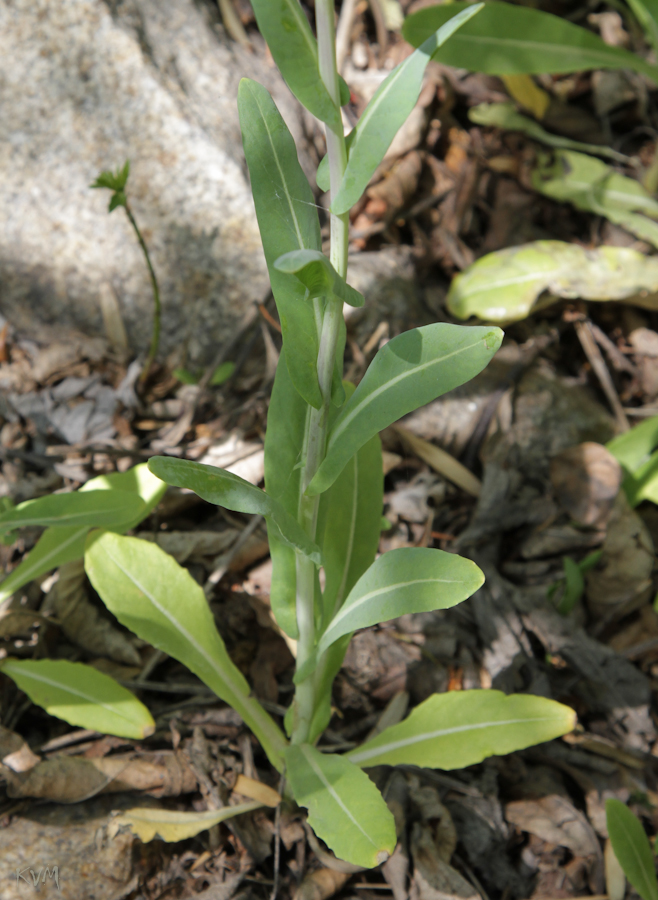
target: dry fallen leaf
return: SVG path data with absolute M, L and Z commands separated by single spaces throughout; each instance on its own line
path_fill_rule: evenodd
M 593 442 L 586 442 L 563 451 L 552 458 L 550 464 L 550 476 L 552 485 L 560 505 L 580 524 L 600 526 L 608 520 L 621 485 L 622 473 L 620 464 L 603 445 Z
M 259 781 L 241 774 L 237 777 L 233 792 L 257 801 L 263 805 L 274 808 L 280 803 L 282 798 L 277 791 Z

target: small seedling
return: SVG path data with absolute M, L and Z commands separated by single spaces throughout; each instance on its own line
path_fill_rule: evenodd
M 130 162 L 126 161 L 123 167 L 115 172 L 103 171 L 90 187 L 95 189 L 100 188 L 106 188 L 113 192 L 109 202 L 108 210 L 110 213 L 118 207 L 123 207 L 136 235 L 147 265 L 150 277 L 153 295 L 154 307 L 152 334 L 150 346 L 145 364 L 140 375 L 139 381 L 143 384 L 146 380 L 157 355 L 160 340 L 161 324 L 161 306 L 159 288 L 156 276 L 147 247 L 128 201 L 126 190 L 130 169 Z
M 242 717 L 276 770 L 285 774 L 288 796 L 308 810 L 309 824 L 340 859 L 369 868 L 384 862 L 396 847 L 394 818 L 365 767 L 403 765 L 456 769 L 557 737 L 573 729 L 574 711 L 547 698 L 488 690 L 455 691 L 431 696 L 405 719 L 343 755 L 319 743 L 332 715 L 332 686 L 354 632 L 407 614 L 451 608 L 475 593 L 485 578 L 473 561 L 436 549 L 405 547 L 376 556 L 382 527 L 383 469 L 379 432 L 406 414 L 473 378 L 484 368 L 500 346 L 503 334 L 498 328 L 432 324 L 397 335 L 378 351 L 358 387 L 342 381 L 345 332 L 343 305 L 362 306 L 364 298 L 347 283 L 348 216 L 419 97 L 426 66 L 437 51 L 482 10 L 482 3 L 467 7 L 435 31 L 383 81 L 350 134 L 345 139 L 340 109 L 350 97 L 336 67 L 333 0 L 315 0 L 317 40 L 297 0 L 252 0 L 259 27 L 291 91 L 312 114 L 325 123 L 328 152 L 315 178 L 330 195 L 330 255 L 323 255 L 320 224 L 313 193 L 298 160 L 295 144 L 269 92 L 248 78 L 240 83 L 238 103 L 243 142 L 269 275 L 281 322 L 283 343 L 269 410 L 265 443 L 265 491 L 222 469 L 172 457 L 155 457 L 147 464 L 152 475 L 230 510 L 265 517 L 273 566 L 270 601 L 277 624 L 296 648 L 295 694 L 281 727 L 260 704 L 228 654 L 201 586 L 155 543 L 118 533 L 99 512 L 85 545 L 85 569 L 99 596 L 120 622 L 150 644 L 183 663 Z M 121 735 L 150 727 L 148 710 L 135 700 L 126 709 L 126 725 L 116 724 L 126 699 L 118 691 L 64 671 L 54 674 L 39 671 L 50 663 L 11 660 L 1 666 L 35 702 L 79 726 L 87 713 L 95 729 Z M 62 559 L 65 527 L 50 529 L 50 561 Z M 188 813 L 185 836 L 208 827 L 208 813 Z M 0 517 L 8 531 L 22 522 L 19 508 Z M 125 179 L 109 182 L 120 205 L 125 205 Z M 22 565 L 24 578 L 39 544 Z M 49 508 L 49 524 L 54 525 L 56 509 Z M 33 572 L 47 552 L 41 547 Z M 158 833 L 152 815 L 149 835 Z

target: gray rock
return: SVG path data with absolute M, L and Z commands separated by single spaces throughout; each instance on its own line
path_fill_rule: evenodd
M 240 323 L 251 303 L 264 297 L 269 285 L 242 153 L 236 102 L 238 81 L 245 74 L 270 88 L 299 145 L 309 125 L 275 69 L 266 63 L 262 45 L 252 54 L 229 41 L 218 21 L 216 7 L 201 0 L 78 0 L 74 3 L 45 0 L 16 0 L 0 5 L 0 160 L 0 310 L 21 332 L 36 334 L 37 325 L 73 326 L 90 335 L 103 333 L 100 296 L 110 288 L 118 299 L 132 351 L 147 351 L 153 303 L 145 263 L 123 210 L 107 213 L 109 192 L 88 188 L 99 172 L 131 160 L 129 191 L 135 215 L 143 230 L 161 285 L 163 300 L 163 352 L 184 346 L 193 362 L 207 361 Z M 310 173 L 312 161 L 304 155 L 301 162 Z

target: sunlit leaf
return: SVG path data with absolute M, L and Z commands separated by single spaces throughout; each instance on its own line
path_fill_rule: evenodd
M 485 320 L 504 323 L 526 318 L 532 311 L 556 302 L 557 298 L 579 298 L 599 301 L 632 299 L 641 301 L 641 294 L 658 291 L 658 257 L 648 257 L 631 248 L 607 246 L 592 249 L 560 241 L 542 240 L 518 246 L 505 248 L 482 256 L 453 279 L 447 298 L 447 305 L 452 314 L 463 319 L 475 316 Z
M 138 495 L 124 491 L 104 491 L 83 493 L 79 491 L 71 493 L 52 494 L 36 499 L 23 502 L 12 509 L 0 514 L 0 534 L 7 533 L 19 528 L 34 526 L 57 526 L 62 527 L 85 526 L 91 527 L 96 526 L 110 527 L 120 524 L 130 518 L 139 516 L 144 508 L 144 503 Z
M 107 607 L 123 625 L 154 646 L 183 663 L 222 699 L 236 710 L 259 739 L 271 762 L 279 769 L 282 764 L 281 755 L 286 743 L 279 729 L 257 701 L 251 697 L 247 682 L 229 657 L 222 639 L 218 632 L 202 588 L 183 567 L 154 543 L 105 532 L 93 532 L 88 536 L 85 557 L 85 569 L 92 584 Z
M 76 526 L 60 526 L 46 529 L 32 550 L 0 585 L 0 603 L 24 585 L 45 573 L 65 563 L 83 557 L 88 525 Z M 143 463 L 123 473 L 113 473 L 99 476 L 88 481 L 78 491 L 84 493 L 92 491 L 115 490 L 135 493 L 144 503 L 138 515 L 130 513 L 130 517 L 109 529 L 121 533 L 132 529 L 154 509 L 166 491 L 167 485 L 149 471 L 147 464 Z
M 484 4 L 473 4 L 461 9 L 458 15 L 452 17 L 425 40 L 422 45 L 394 69 L 381 84 L 368 104 L 349 137 L 347 166 L 339 189 L 331 204 L 332 211 L 339 215 L 346 212 L 360 199 L 376 169 L 383 159 L 396 134 L 408 117 L 415 105 L 420 94 L 425 69 L 440 47 L 446 43 L 458 29 L 480 12 Z
M 309 744 L 290 746 L 286 752 L 286 775 L 298 804 L 307 808 L 309 812 L 308 820 L 317 835 L 331 848 L 338 858 L 354 864 L 370 868 L 384 862 L 395 848 L 396 836 L 394 819 L 376 786 L 362 771 L 343 756 L 335 754 L 323 754 Z
M 554 148 L 569 149 L 586 153 L 624 163 L 629 163 L 629 157 L 604 145 L 588 144 L 546 131 L 538 122 L 518 112 L 512 102 L 498 102 L 496 103 L 484 103 L 471 108 L 468 114 L 471 121 L 478 125 L 495 127 L 508 131 L 518 131 L 537 141 Z
M 574 729 L 576 718 L 573 710 L 547 698 L 525 694 L 506 695 L 496 690 L 469 690 L 435 694 L 415 708 L 403 722 L 389 728 L 348 754 L 351 761 L 364 767 L 405 764 L 448 770 L 473 765 L 492 755 L 502 755 L 553 739 Z
M 318 647 L 318 656 L 339 638 L 356 630 L 396 618 L 405 614 L 450 608 L 473 594 L 484 582 L 484 575 L 474 562 L 451 553 L 429 548 L 398 548 L 381 555 L 359 579 L 321 637 Z
M 652 218 L 658 218 L 658 203 L 636 180 L 618 173 L 603 162 L 591 156 L 567 150 L 556 150 L 552 157 L 542 154 L 538 156 L 536 167 L 531 176 L 532 185 L 537 191 L 554 200 L 570 203 L 580 210 L 603 216 L 658 247 L 658 224 Z
M 592 69 L 627 68 L 644 73 L 655 81 L 658 77 L 658 68 L 636 54 L 608 45 L 595 34 L 558 16 L 528 7 L 494 0 L 488 0 L 482 12 L 460 29 L 451 40 L 435 54 L 434 58 L 443 64 L 490 74 L 522 74 L 563 73 Z M 404 38 L 417 47 L 438 28 L 469 5 L 464 2 L 453 2 L 424 8 L 405 19 L 402 31 Z
M 502 333 L 498 328 L 468 327 L 439 323 L 410 330 L 390 340 L 377 353 L 352 397 L 343 406 L 329 434 L 326 457 L 307 490 L 309 495 L 321 493 L 333 483 L 349 460 L 367 440 L 403 416 L 472 378 L 484 368 L 498 349 L 502 340 Z
M 141 740 L 154 732 L 155 724 L 149 711 L 132 693 L 109 676 L 90 666 L 63 660 L 21 660 L 7 659 L 0 664 L 1 671 L 15 681 L 19 688 L 27 694 L 34 703 L 44 708 L 48 713 L 76 726 L 104 733 Z

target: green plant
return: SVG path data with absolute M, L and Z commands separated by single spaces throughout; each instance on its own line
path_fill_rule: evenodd
M 546 698 L 481 690 L 433 695 L 406 718 L 343 756 L 316 746 L 331 716 L 331 689 L 353 632 L 404 614 L 449 608 L 469 597 L 483 584 L 483 574 L 472 561 L 439 550 L 403 547 L 376 558 L 382 520 L 383 472 L 379 432 L 400 417 L 470 379 L 483 369 L 501 344 L 502 332 L 496 328 L 432 324 L 398 335 L 379 350 L 358 387 L 341 381 L 345 335 L 342 303 L 360 306 L 364 298 L 346 283 L 349 209 L 361 196 L 396 133 L 418 98 L 426 65 L 440 47 L 482 9 L 470 6 L 436 31 L 386 78 L 346 140 L 339 107 L 347 99 L 335 65 L 333 0 L 315 0 L 317 40 L 296 0 L 253 0 L 260 29 L 293 94 L 326 125 L 328 154 L 317 176 L 331 191 L 329 259 L 322 252 L 320 224 L 311 189 L 299 163 L 294 142 L 269 93 L 247 78 L 241 82 L 238 100 L 243 141 L 267 265 L 281 322 L 283 346 L 272 393 L 265 444 L 265 491 L 221 469 L 171 457 L 151 458 L 148 469 L 164 482 L 193 490 L 207 502 L 266 518 L 273 568 L 271 603 L 277 623 L 297 645 L 294 699 L 285 718 L 285 733 L 251 694 L 249 685 L 228 655 L 200 585 L 156 544 L 101 528 L 86 536 L 85 569 L 97 593 L 120 622 L 145 640 L 183 663 L 244 718 L 275 768 L 285 774 L 290 794 L 309 811 L 309 824 L 339 857 L 367 868 L 379 864 L 395 849 L 394 817 L 362 767 L 403 764 L 454 769 L 561 735 L 574 727 L 574 711 Z M 35 687 L 35 665 L 13 661 L 3 666 L 44 707 L 43 680 Z M 193 830 L 208 827 L 208 815 L 191 814 Z M 53 712 L 64 716 L 62 697 Z
M 126 188 L 130 171 L 130 162 L 127 160 L 122 168 L 114 172 L 104 170 L 90 187 L 94 189 L 105 188 L 113 192 L 109 202 L 108 211 L 110 212 L 119 207 L 123 207 L 140 245 L 150 276 L 154 305 L 153 321 L 151 342 L 147 357 L 139 379 L 142 384 L 147 378 L 158 352 L 161 328 L 161 305 L 159 288 L 156 276 L 145 241 L 136 221 L 128 201 Z
M 606 804 L 606 815 L 608 832 L 614 853 L 628 880 L 638 893 L 645 900 L 658 900 L 658 880 L 656 876 L 654 857 L 649 840 L 640 821 L 625 804 L 615 799 L 607 799 Z

